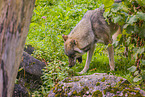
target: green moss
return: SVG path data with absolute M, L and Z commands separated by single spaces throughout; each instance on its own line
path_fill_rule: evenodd
M 110 93 L 114 93 L 114 92 L 113 88 L 111 91 L 110 89 Z
M 137 97 L 133 94 L 127 93 L 128 97 Z
M 71 94 L 73 95 L 77 95 L 77 91 L 76 90 Z
M 117 91 L 122 91 L 124 97 L 127 93 L 127 96 L 130 97 L 142 97 L 139 90 L 134 90 L 133 86 L 129 85 L 131 84 L 126 81 L 122 83 L 123 82 L 119 81 L 116 86 L 112 87 L 111 86 L 111 85 L 107 88 L 103 90 L 103 92 L 106 96 L 107 91 L 108 92 L 115 94 L 115 96 L 113 97 L 118 97 L 117 95 Z M 62 90 L 63 85 L 58 85 L 60 84 L 56 85 L 57 86 L 53 87 L 53 92 L 56 94 L 55 97 L 65 97 L 69 96 L 67 94 L 67 92 L 71 90 L 72 87 L 71 86 L 65 87 L 64 86 L 64 90 L 63 88 Z M 86 85 L 78 94 L 76 90 L 72 92 L 72 93 L 71 97 L 78 96 L 83 97 L 83 95 L 86 95 L 86 91 L 90 90 L 89 89 Z M 101 91 L 98 90 L 92 93 L 92 97 L 101 97 L 103 96 Z M 100 82 L 98 82 L 97 81 L 96 86 L 99 86 L 100 84 Z M 105 81 L 105 77 L 101 79 L 103 80 L 101 81 Z M 62 89 L 61 90 L 58 91 L 58 89 Z M 131 86 L 131 88 L 128 87 Z M 125 89 L 126 88 L 128 89 Z M 65 91 L 66 90 L 68 91 Z
M 143 97 L 141 93 L 137 90 L 139 92 L 136 93 L 136 97 Z
M 125 87 L 129 87 L 130 85 L 130 84 L 127 80 L 121 84 L 119 84 Z
M 112 97 L 120 97 L 116 95 L 114 96 Z
M 126 81 L 122 83 L 120 82 L 122 81 L 119 81 L 116 86 L 112 87 L 110 86 L 107 88 L 103 90 L 103 92 L 106 96 L 106 92 L 109 92 L 114 94 L 116 95 L 112 97 L 119 97 L 115 94 L 117 94 L 117 91 L 122 91 L 123 95 L 123 97 L 125 97 L 126 93 L 128 97 L 142 97 L 142 96 L 139 90 L 134 90 L 133 86 L 127 81 Z M 130 87 L 131 87 L 131 88 L 130 89 Z M 126 88 L 128 89 L 125 89 Z
M 129 89 L 125 89 L 123 90 L 123 94 L 124 96 L 127 92 L 128 97 L 142 97 L 142 96 L 139 91 L 140 90 Z M 135 93 L 135 94 L 134 95 L 134 93 Z
M 108 90 L 111 90 L 113 88 L 110 86 L 109 85 Z
M 65 86 L 63 85 L 62 83 L 61 87 Z
M 80 82 L 80 85 L 83 86 L 84 84 L 84 82 Z
M 65 92 L 64 96 L 67 97 L 68 96 Z
M 76 82 L 80 80 L 80 78 L 74 78 L 73 81 Z
M 88 91 L 89 89 L 86 85 L 83 89 L 84 91 Z
M 71 80 L 70 82 L 71 78 L 67 78 L 62 82 L 67 83 L 72 82 Z
M 125 87 L 129 87 L 129 84 L 124 83 L 123 86 Z
M 69 91 L 65 91 L 65 94 L 69 93 L 67 92 Z
M 82 96 L 87 93 L 85 92 L 89 90 L 90 89 L 86 86 L 75 96 Z
M 111 83 L 107 83 L 106 85 L 111 85 Z
M 123 80 L 124 79 L 120 79 L 121 83 Z
M 34 62 L 33 62 L 28 65 L 30 66 L 35 64 L 35 62 Z
M 67 94 L 63 88 L 62 88 L 64 85 L 57 84 L 54 88 L 53 86 L 53 92 L 55 93 L 55 97 L 67 97 Z M 59 91 L 57 90 L 60 89 Z M 65 86 L 64 88 L 66 88 Z
M 134 90 L 135 93 L 140 93 L 139 90 Z
M 99 86 L 101 84 L 98 82 L 97 81 L 96 86 Z
M 103 96 L 101 91 L 97 90 L 98 91 L 93 92 L 92 97 L 102 97 Z
M 73 86 L 70 86 L 66 87 L 70 90 L 72 87 Z
M 67 87 L 63 87 L 64 91 Z
M 55 88 L 56 87 L 51 88 L 54 90 Z
M 113 92 L 114 94 L 118 93 L 116 92 L 120 90 L 118 89 L 119 87 L 114 86 L 113 88 L 112 86 Z
M 106 89 L 104 89 L 103 92 L 106 96 Z
M 125 87 L 119 87 L 119 91 L 122 91 L 124 88 Z
M 55 97 L 60 97 L 60 95 L 59 94 L 55 94 Z
M 117 92 L 118 91 L 119 91 L 118 87 L 114 86 L 114 87 L 109 86 L 109 87 L 103 90 L 103 92 L 105 95 L 107 91 L 108 92 L 116 94 Z
M 106 80 L 104 76 L 101 81 L 104 82 Z
M 120 85 L 122 82 L 123 81 L 120 81 L 116 84 Z
M 53 90 L 53 93 L 56 93 L 56 90 Z

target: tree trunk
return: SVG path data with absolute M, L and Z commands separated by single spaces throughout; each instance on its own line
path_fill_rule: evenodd
M 22 53 L 23 53 L 23 49 L 28 31 L 31 17 L 34 6 L 35 0 L 0 0 L 0 97 L 12 97 L 13 90 L 14 86 L 15 78 L 16 80 L 17 73 L 21 59 Z

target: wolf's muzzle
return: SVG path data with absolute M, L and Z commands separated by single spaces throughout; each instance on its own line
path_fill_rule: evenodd
M 69 65 L 67 66 L 72 67 L 76 64 L 76 58 L 74 57 L 69 57 Z

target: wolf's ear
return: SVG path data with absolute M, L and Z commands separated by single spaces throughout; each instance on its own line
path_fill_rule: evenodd
M 65 42 L 68 38 L 68 36 L 63 34 L 62 37 Z

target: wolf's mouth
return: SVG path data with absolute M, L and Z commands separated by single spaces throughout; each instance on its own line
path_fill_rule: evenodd
M 67 66 L 72 67 L 76 64 L 76 58 L 74 57 L 69 57 L 69 65 Z
M 82 56 L 81 56 L 77 58 L 75 57 L 69 57 L 69 65 L 67 66 L 72 67 L 76 64 L 76 58 L 80 64 L 81 62 L 82 64 Z

